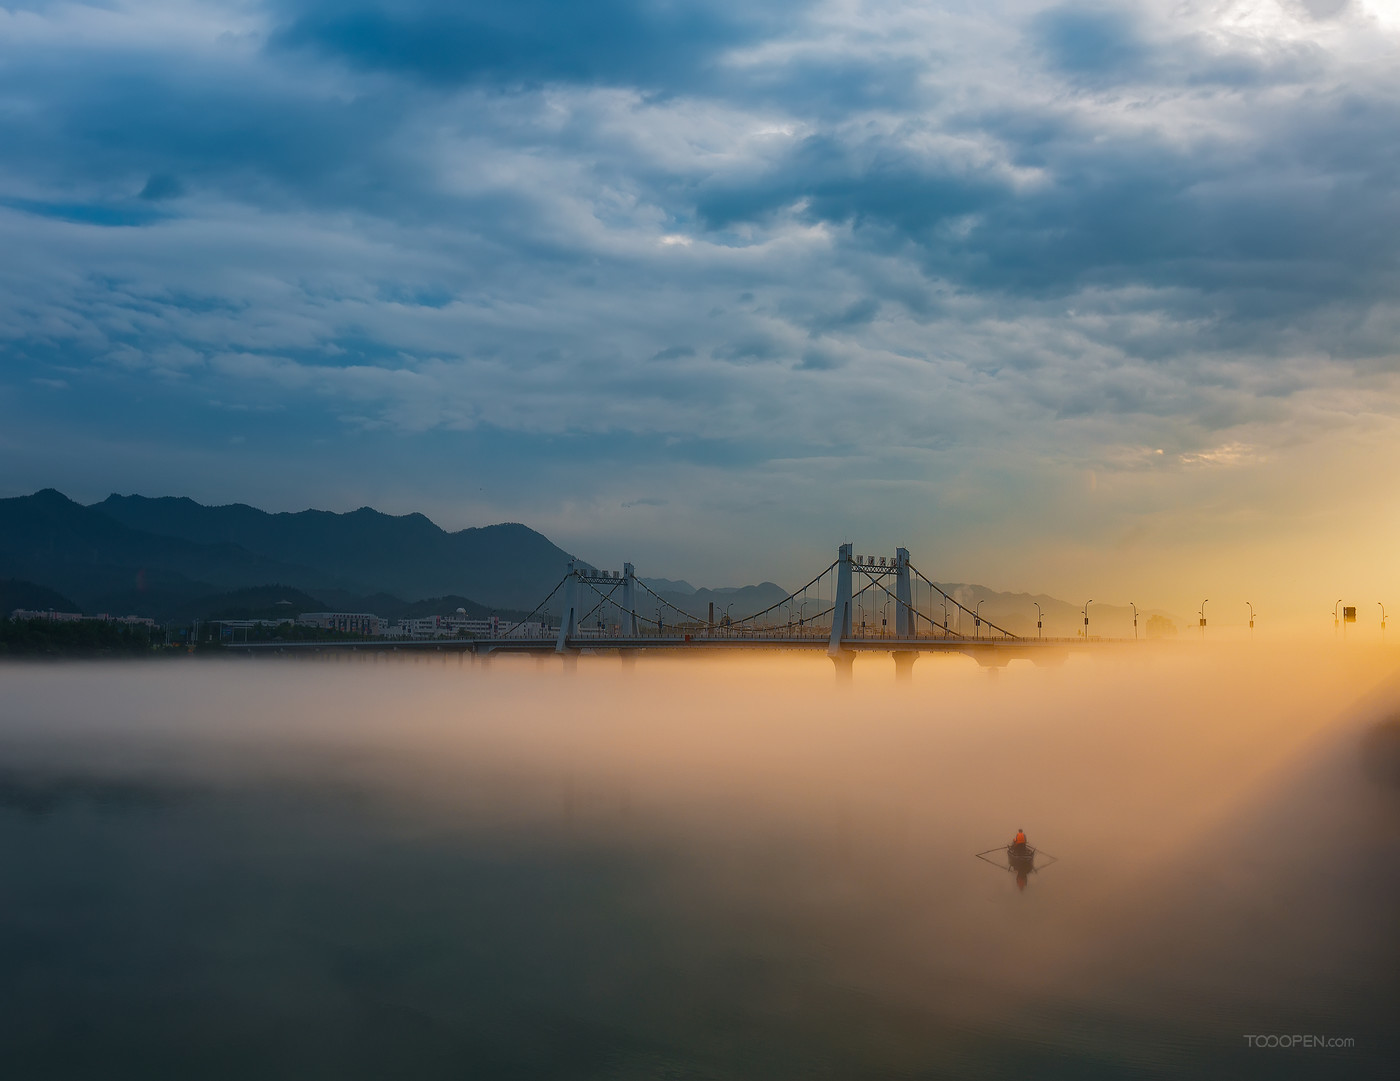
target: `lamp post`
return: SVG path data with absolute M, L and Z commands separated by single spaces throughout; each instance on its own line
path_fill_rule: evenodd
M 1384 642 L 1384 637 L 1386 625 L 1386 612 L 1383 603 L 1378 601 L 1378 605 L 1382 608 L 1382 614 L 1381 623 L 1382 637 Z
M 1132 608 L 1133 614 L 1134 640 L 1138 640 L 1138 611 L 1134 602 L 1129 601 Z
M 1208 604 L 1208 599 L 1204 599 L 1198 611 L 1199 623 L 1202 639 L 1204 639 L 1204 633 L 1206 625 L 1206 618 L 1204 615 L 1204 607 L 1207 602 Z
M 943 615 L 943 623 L 944 637 L 946 638 L 948 631 L 947 602 L 947 597 L 940 589 L 940 593 Z
M 974 612 L 975 628 L 974 638 L 980 638 L 980 605 L 984 600 L 978 600 L 975 606 Z
M 1255 615 L 1252 603 L 1246 601 L 1246 603 L 1249 608 L 1249 628 L 1251 632 L 1251 639 L 1252 641 L 1255 622 Z
M 1043 622 L 1041 605 L 1037 602 L 1033 602 L 1037 610 L 1037 637 L 1038 639 L 1042 637 Z
M 1340 623 L 1339 611 L 1341 604 L 1341 598 L 1339 598 L 1334 606 L 1334 638 L 1336 637 Z
M 1084 628 L 1083 633 L 1084 637 L 1087 643 L 1089 636 L 1089 619 L 1088 610 L 1089 606 L 1092 602 L 1092 599 L 1085 601 L 1082 611 Z

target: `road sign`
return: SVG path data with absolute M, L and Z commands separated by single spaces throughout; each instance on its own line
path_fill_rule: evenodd
M 1343 608 L 1343 618 L 1345 622 L 1350 623 L 1356 622 L 1356 608 L 1353 606 L 1347 606 Z

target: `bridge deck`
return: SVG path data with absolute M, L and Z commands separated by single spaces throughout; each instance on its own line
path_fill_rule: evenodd
M 581 636 L 567 640 L 565 653 L 656 651 L 678 652 L 771 649 L 828 652 L 831 645 L 827 637 L 746 635 L 724 636 L 677 635 L 673 636 Z M 554 638 L 470 639 L 373 639 L 357 640 L 229 642 L 225 647 L 241 651 L 275 652 L 336 651 L 434 651 L 485 654 L 501 652 L 548 654 L 559 652 Z M 1033 657 L 1037 652 L 1107 646 L 1132 646 L 1135 640 L 1090 638 L 1012 638 L 976 639 L 885 636 L 842 639 L 840 649 L 847 653 L 946 652 L 1004 654 Z

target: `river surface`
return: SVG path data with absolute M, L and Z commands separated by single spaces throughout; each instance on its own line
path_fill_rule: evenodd
M 824 658 L 692 662 L 583 656 L 573 674 L 529 659 L 323 662 L 231 659 L 0 667 L 0 1056 L 6 1078 L 48 1078 L 853 1078 L 1392 1077 L 1400 1048 L 1400 652 L 1286 649 L 1207 652 L 1175 647 L 1116 662 L 1076 658 L 1057 670 L 1015 664 L 995 677 L 965 659 L 923 658 L 903 686 L 885 657 L 858 660 L 854 685 L 839 689 Z M 1018 887 L 1014 875 L 973 858 L 1021 829 L 1055 862 Z

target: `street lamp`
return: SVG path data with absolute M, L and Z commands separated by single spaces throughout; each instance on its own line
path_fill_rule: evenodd
M 1204 614 L 1204 607 L 1207 602 L 1208 604 L 1208 599 L 1204 599 L 1198 612 L 1199 620 L 1199 625 L 1201 629 L 1202 639 L 1204 638 L 1204 631 L 1207 624 Z
M 1386 625 L 1386 612 L 1383 603 L 1378 601 L 1378 605 L 1382 608 L 1382 612 L 1381 627 L 1383 639 Z
M 1089 637 L 1089 623 L 1088 606 L 1092 603 L 1092 599 L 1085 601 L 1082 611 L 1084 628 L 1083 633 L 1086 643 Z
M 1133 616 L 1134 638 L 1135 642 L 1138 638 L 1138 611 L 1134 602 L 1129 601 L 1133 611 Z
M 943 615 L 943 625 L 944 635 L 946 639 L 948 631 L 947 600 L 947 596 L 940 589 L 940 593 Z
M 1039 639 L 1042 635 L 1043 622 L 1041 605 L 1037 602 L 1033 602 L 1037 610 L 1037 636 Z
M 1246 603 L 1249 608 L 1250 613 L 1249 620 L 1249 628 L 1251 631 L 1251 640 L 1252 640 L 1255 621 L 1255 615 L 1252 603 L 1246 601 Z
M 974 637 L 976 638 L 980 637 L 980 606 L 985 600 L 978 600 L 975 606 L 974 612 L 975 626 L 975 632 Z
M 1334 606 L 1334 636 L 1335 638 L 1340 622 L 1339 611 L 1341 604 L 1341 598 L 1339 598 Z

